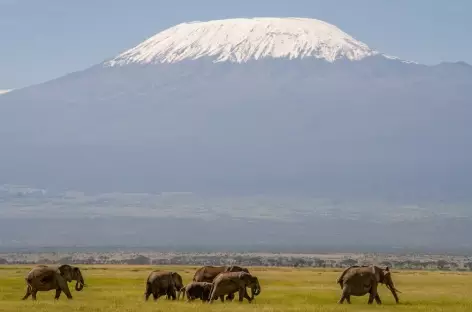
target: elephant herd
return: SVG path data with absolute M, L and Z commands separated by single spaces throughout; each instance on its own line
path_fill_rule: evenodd
M 225 299 L 231 302 L 237 292 L 241 303 L 244 298 L 249 302 L 261 293 L 261 287 L 258 278 L 250 273 L 247 268 L 234 265 L 232 266 L 203 266 L 195 272 L 192 282 L 184 286 L 181 275 L 176 272 L 162 271 L 156 270 L 151 272 L 146 281 L 144 297 L 146 302 L 152 294 L 154 301 L 163 296 L 173 300 L 187 297 L 188 302 L 197 299 L 211 303 L 219 298 L 223 303 Z M 350 297 L 369 295 L 368 303 L 372 304 L 374 300 L 381 305 L 381 300 L 377 291 L 379 284 L 384 284 L 389 289 L 397 303 L 399 302 L 398 295 L 399 291 L 395 287 L 388 267 L 383 268 L 373 265 L 365 265 L 363 266 L 351 266 L 344 270 L 335 282 L 340 285 L 342 292 L 338 303 L 342 304 L 345 300 L 350 304 Z M 33 300 L 36 300 L 37 291 L 45 291 L 56 290 L 55 299 L 58 299 L 63 291 L 68 299 L 73 299 L 67 282 L 76 281 L 75 289 L 80 292 L 86 284 L 79 268 L 65 264 L 58 267 L 51 267 L 44 265 L 39 265 L 30 270 L 25 278 L 27 286 L 26 293 L 22 300 L 26 300 L 31 295 Z M 251 291 L 250 297 L 247 291 L 248 287 Z
M 175 299 L 180 298 L 180 294 L 189 301 L 197 299 L 204 301 L 212 302 L 219 297 L 223 303 L 225 294 L 227 300 L 232 301 L 236 292 L 239 294 L 239 302 L 245 298 L 250 302 L 261 292 L 261 288 L 258 278 L 249 273 L 248 269 L 237 266 L 222 266 L 218 267 L 212 266 L 204 266 L 196 271 L 192 281 L 184 287 L 180 274 L 173 272 L 154 271 L 149 274 L 146 282 L 145 301 L 152 294 L 154 300 L 156 300 L 161 296 L 166 295 L 167 298 Z M 247 288 L 251 288 L 251 297 L 247 293 Z

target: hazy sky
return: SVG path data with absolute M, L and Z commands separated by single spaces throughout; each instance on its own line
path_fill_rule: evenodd
M 279 17 L 287 16 L 316 18 L 334 24 L 357 39 L 380 51 L 406 59 L 433 65 L 442 61 L 465 61 L 472 65 L 472 0 L 290 0 L 177 0 L 173 1 L 143 0 L 0 0 L 0 89 L 17 88 L 49 80 L 70 72 L 84 69 L 134 46 L 150 36 L 180 22 L 238 17 L 270 16 Z

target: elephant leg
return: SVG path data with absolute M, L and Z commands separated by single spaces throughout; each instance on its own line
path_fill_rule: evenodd
M 377 304 L 382 304 L 381 300 L 378 294 L 379 293 L 377 293 L 374 298 Z
M 347 303 L 350 304 L 351 304 L 350 296 L 351 297 L 350 295 L 346 295 L 345 298 Z
M 244 296 L 243 294 L 244 298 L 246 298 L 250 304 L 251 301 L 252 302 L 253 299 L 249 296 L 247 291 L 245 287 L 244 288 Z
M 369 297 L 368 304 L 372 304 L 374 300 L 375 297 L 378 296 L 377 291 L 377 285 L 378 284 L 374 283 L 371 288 L 369 293 Z
M 238 295 L 238 300 L 239 302 L 243 302 L 244 297 L 245 289 L 241 287 L 239 290 Z
M 36 296 L 37 294 L 37 290 L 36 289 L 32 289 L 31 293 L 32 299 L 33 300 L 37 300 Z
M 146 284 L 145 294 L 144 295 L 145 301 L 148 301 L 150 294 L 151 296 L 152 290 L 152 286 L 148 281 Z
M 234 299 L 235 295 L 234 293 L 231 293 L 227 295 L 226 300 L 231 301 Z
M 60 288 L 56 289 L 56 291 L 55 298 L 53 299 L 58 300 L 61 294 L 62 290 Z
M 374 295 L 373 297 L 372 294 L 369 294 L 368 304 L 372 304 L 374 299 Z
M 338 302 L 339 304 L 343 304 L 345 299 L 346 300 L 349 296 L 350 298 L 349 291 L 346 285 L 344 285 L 341 296 Z M 348 302 L 349 304 L 349 301 Z
M 221 295 L 220 297 L 219 295 L 221 302 L 224 302 L 225 298 L 224 300 L 224 295 Z
M 57 289 L 61 289 L 67 297 L 68 299 L 72 299 L 72 296 L 69 289 L 67 282 L 61 277 L 57 277 L 56 281 Z
M 73 299 L 73 298 L 68 287 L 64 288 L 62 290 L 65 294 L 68 299 Z
M 170 299 L 171 296 L 172 300 L 176 300 L 176 292 L 174 287 L 170 287 L 168 291 L 167 295 Z
M 26 293 L 22 299 L 23 300 L 25 300 L 31 295 L 32 291 L 31 293 L 31 288 L 29 287 L 27 287 Z

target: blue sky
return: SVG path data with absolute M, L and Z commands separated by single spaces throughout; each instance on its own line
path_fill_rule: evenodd
M 87 68 L 134 46 L 154 34 L 178 23 L 189 21 L 241 17 L 268 16 L 280 17 L 289 16 L 317 18 L 333 24 L 377 50 L 406 59 L 432 65 L 443 61 L 465 61 L 472 65 L 472 1 L 468 0 L 274 0 L 176 0 L 172 1 L 144 0 L 0 0 L 0 89 L 18 88 L 56 78 L 67 73 Z

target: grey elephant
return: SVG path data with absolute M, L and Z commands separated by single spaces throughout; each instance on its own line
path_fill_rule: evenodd
M 250 273 L 248 269 L 240 266 L 234 265 L 228 266 L 204 266 L 198 269 L 195 273 L 193 279 L 194 282 L 205 282 L 212 283 L 217 276 L 221 273 L 226 272 L 243 272 Z M 234 298 L 234 293 L 227 294 L 226 300 L 232 301 Z
M 397 293 L 401 292 L 395 288 L 391 275 L 391 273 L 388 267 L 382 268 L 374 265 L 364 266 L 352 266 L 344 270 L 336 282 L 341 286 L 342 294 L 338 303 L 342 304 L 346 300 L 350 305 L 350 296 L 362 296 L 369 294 L 368 304 L 372 304 L 374 299 L 378 305 L 382 303 L 378 292 L 378 284 L 384 284 L 390 290 L 396 302 L 399 303 L 399 299 Z
M 182 277 L 178 273 L 174 272 L 160 271 L 156 270 L 151 272 L 148 277 L 146 281 L 145 300 L 147 301 L 150 295 L 153 294 L 153 299 L 156 300 L 161 296 L 165 295 L 173 300 L 174 300 L 180 296 L 180 292 L 183 287 Z
M 68 282 L 75 280 L 76 282 L 75 288 L 77 291 L 81 291 L 85 285 L 84 279 L 79 268 L 65 264 L 58 267 L 51 267 L 44 265 L 39 265 L 32 268 L 28 273 L 25 278 L 27 286 L 26 293 L 22 300 L 26 300 L 31 294 L 32 300 L 36 300 L 36 295 L 38 291 L 45 291 L 56 290 L 55 299 L 58 300 L 62 292 L 64 292 L 68 299 L 73 299 L 68 286 Z
M 185 299 L 185 296 L 187 296 L 187 301 L 192 301 L 196 299 L 199 299 L 203 301 L 209 301 L 210 293 L 212 285 L 212 283 L 204 282 L 192 282 L 187 285 L 181 289 L 182 298 Z
M 259 295 L 261 291 L 261 287 L 259 283 L 258 278 L 254 276 L 249 273 L 243 272 L 223 272 L 218 275 L 213 281 L 210 296 L 210 303 L 212 303 L 215 299 L 219 297 L 222 302 L 224 302 L 224 295 L 230 294 L 234 294 L 235 292 L 239 292 L 239 302 L 242 302 L 245 297 L 250 303 L 254 298 L 255 296 Z M 252 298 L 247 294 L 246 287 L 251 288 L 252 292 Z

